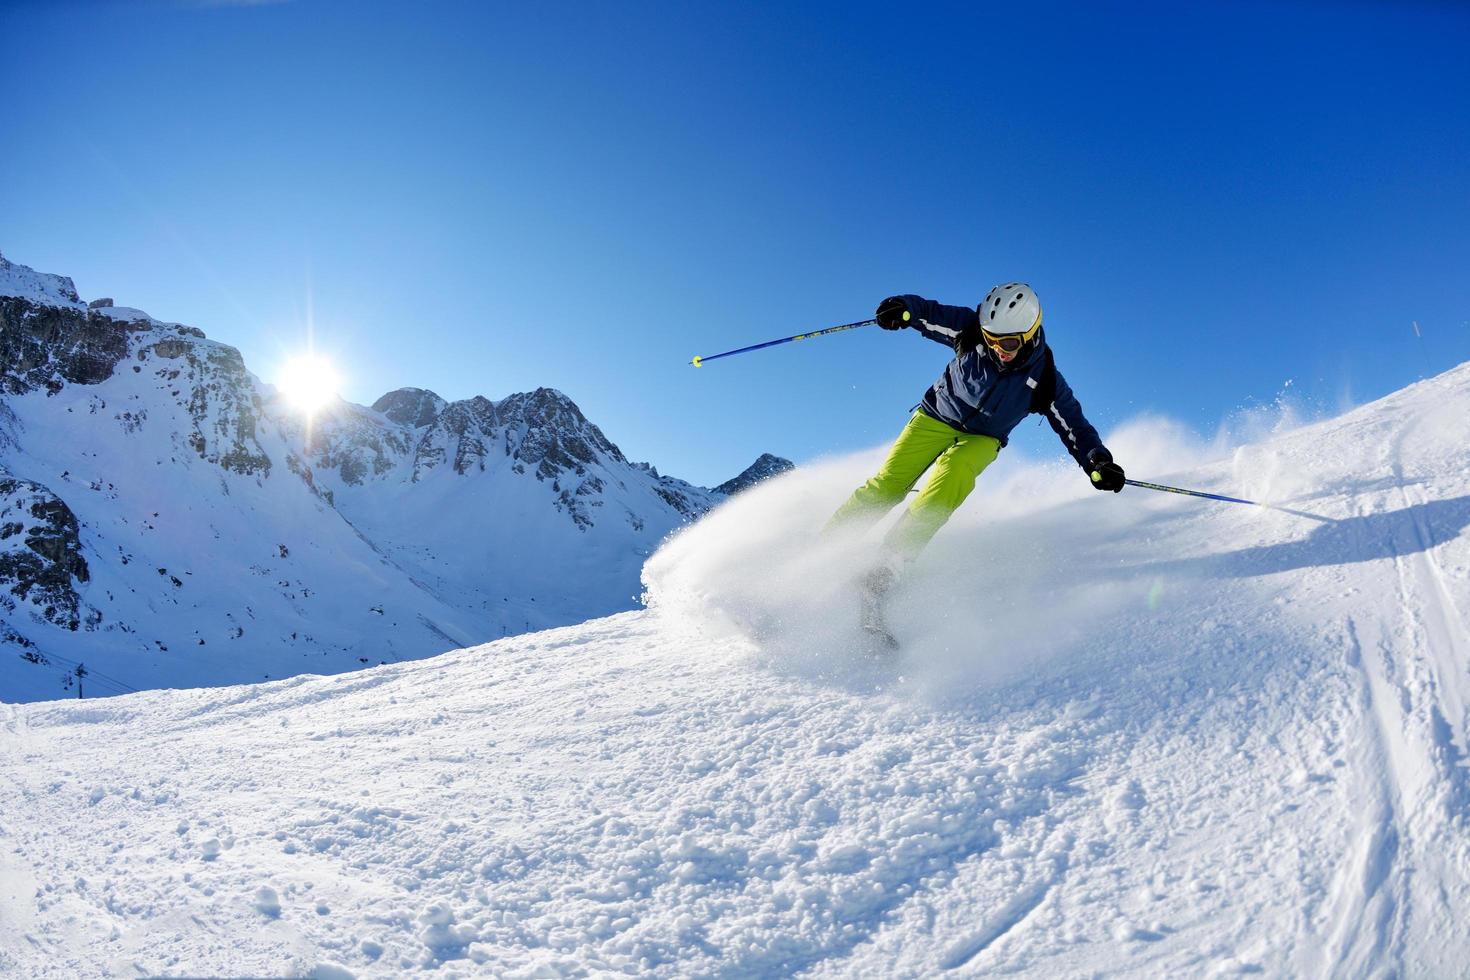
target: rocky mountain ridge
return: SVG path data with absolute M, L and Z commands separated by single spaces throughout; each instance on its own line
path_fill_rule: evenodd
M 765 452 L 749 467 L 739 475 L 714 488 L 714 492 L 729 495 L 733 495 L 744 491 L 763 481 L 790 471 L 795 468 L 792 462 Z

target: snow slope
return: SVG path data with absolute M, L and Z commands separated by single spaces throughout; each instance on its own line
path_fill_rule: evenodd
M 645 567 L 650 609 L 343 676 L 0 708 L 0 972 L 24 976 L 159 974 L 476 975 L 970 976 L 1462 976 L 1470 959 L 1470 776 L 1466 769 L 1470 657 L 1470 364 L 1340 417 L 1247 445 L 1218 460 L 1164 423 L 1142 421 L 1108 438 L 1133 475 L 1269 500 L 1296 513 L 1144 493 L 1093 494 L 1070 464 L 1030 469 L 1004 459 L 928 554 L 894 608 L 904 659 L 875 665 L 858 653 L 841 582 L 863 566 L 861 542 L 815 546 L 811 531 L 872 461 L 862 457 L 797 470 L 736 498 L 670 542 Z

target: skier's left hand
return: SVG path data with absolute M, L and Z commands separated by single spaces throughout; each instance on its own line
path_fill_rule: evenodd
M 1094 487 L 1099 490 L 1105 491 L 1120 492 L 1125 485 L 1125 476 L 1123 468 L 1114 462 L 1110 453 L 1106 448 L 1100 447 L 1091 451 L 1087 457 L 1088 463 L 1087 469 Z

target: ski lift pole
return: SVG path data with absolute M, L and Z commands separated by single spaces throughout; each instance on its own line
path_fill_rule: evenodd
M 770 341 L 712 355 L 694 357 L 690 363 L 696 367 L 700 367 L 706 362 L 721 358 L 767 348 L 791 342 L 813 338 L 870 325 L 877 324 L 876 318 L 844 324 Z

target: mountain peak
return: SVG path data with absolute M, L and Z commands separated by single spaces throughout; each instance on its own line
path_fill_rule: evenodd
M 421 428 L 432 424 L 448 403 L 432 391 L 414 387 L 404 387 L 386 393 L 373 403 L 372 409 L 384 415 L 396 423 L 413 428 Z
M 496 403 L 497 407 L 505 411 L 514 412 L 526 412 L 541 416 L 554 415 L 564 415 L 576 419 L 585 419 L 580 409 L 572 399 L 558 389 L 546 387 L 539 387 L 529 392 L 517 392 L 507 396 Z
M 618 462 L 627 462 L 618 447 L 608 440 L 598 427 L 587 419 L 573 400 L 558 389 L 541 387 L 533 391 L 511 394 L 494 405 L 503 424 L 524 430 L 515 454 L 519 461 L 538 464 L 538 473 L 549 477 L 558 469 L 571 469 L 580 472 L 600 454 Z
M 764 452 L 757 460 L 736 477 L 714 488 L 714 492 L 731 495 L 741 492 L 765 480 L 789 471 L 795 468 L 794 464 L 789 460 Z

